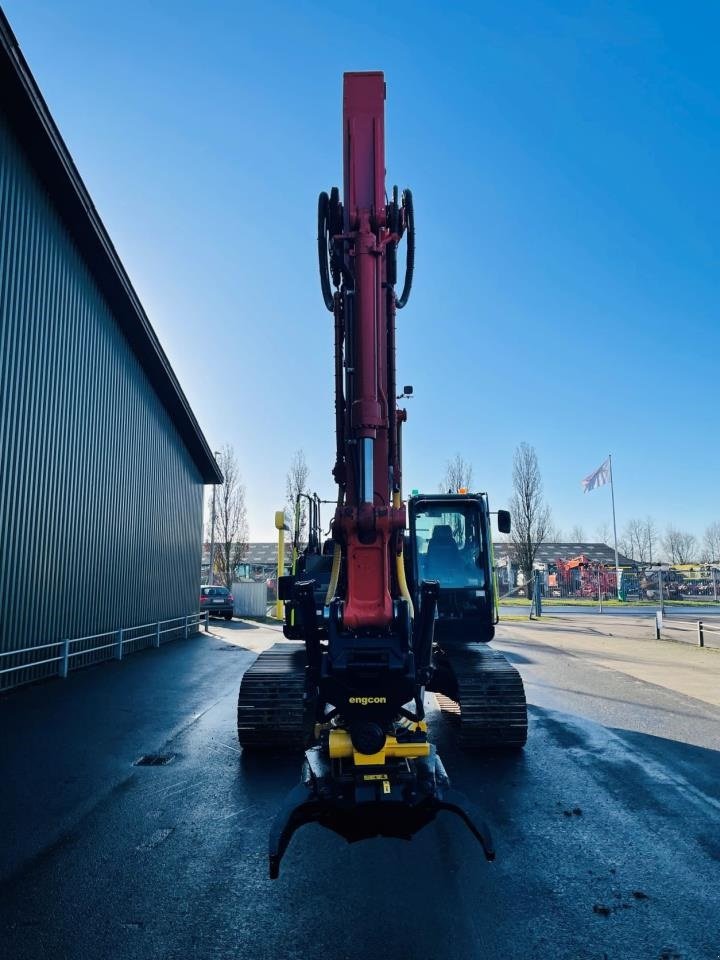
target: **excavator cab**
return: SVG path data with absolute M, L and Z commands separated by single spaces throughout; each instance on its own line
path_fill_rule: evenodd
M 489 508 L 487 494 L 455 494 L 431 495 L 421 494 L 409 499 L 409 577 L 411 592 L 418 598 L 422 582 L 435 581 L 438 585 L 438 609 L 435 627 L 435 639 L 442 642 L 458 637 L 487 643 L 494 637 L 495 600 Z M 505 511 L 499 511 L 499 521 L 504 528 L 509 518 Z

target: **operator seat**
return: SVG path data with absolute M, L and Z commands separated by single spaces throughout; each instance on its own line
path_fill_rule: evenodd
M 463 566 L 457 543 L 453 536 L 451 527 L 447 525 L 439 525 L 434 527 L 427 551 L 427 564 L 426 575 L 428 579 L 437 579 L 441 584 L 461 574 Z

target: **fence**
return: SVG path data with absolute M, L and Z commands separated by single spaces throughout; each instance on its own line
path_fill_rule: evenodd
M 126 655 L 149 647 L 159 647 L 161 643 L 198 633 L 201 621 L 208 630 L 208 613 L 197 613 L 189 615 L 105 632 L 78 638 L 60 640 L 23 649 L 0 652 L 0 689 L 9 689 L 18 685 L 54 676 L 66 678 L 69 671 L 112 659 L 122 660 Z M 5 663 L 7 658 L 16 658 L 19 662 Z M 92 641 L 104 641 L 96 645 Z
M 720 599 L 720 574 L 717 567 L 709 565 L 692 567 L 685 565 L 658 570 L 657 565 L 638 565 L 621 568 L 620 587 L 618 592 L 616 571 L 614 566 L 593 562 L 580 557 L 570 562 L 558 561 L 545 564 L 539 570 L 543 600 L 615 600 L 619 598 L 626 601 L 686 601 L 694 603 L 718 603 Z M 510 586 L 507 568 L 501 565 L 498 569 L 499 597 L 527 597 L 531 591 L 521 582 L 516 586 Z

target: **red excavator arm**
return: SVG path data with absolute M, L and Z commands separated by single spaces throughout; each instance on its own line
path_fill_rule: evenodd
M 322 285 L 326 304 L 335 314 L 335 375 L 337 452 L 334 474 L 340 489 L 332 534 L 342 550 L 345 573 L 344 624 L 347 629 L 384 629 L 390 625 L 393 613 L 392 601 L 403 591 L 396 572 L 396 559 L 401 553 L 406 516 L 400 493 L 399 425 L 406 415 L 396 409 L 395 345 L 395 311 L 406 303 L 411 284 L 414 249 L 411 193 L 405 191 L 400 205 L 396 187 L 389 201 L 385 191 L 384 118 L 385 84 L 382 72 L 344 74 L 343 119 L 344 196 L 341 204 L 336 190 L 320 196 L 319 241 Z M 397 242 L 408 230 L 408 268 L 402 297 L 395 295 Z M 330 277 L 339 289 L 331 294 Z

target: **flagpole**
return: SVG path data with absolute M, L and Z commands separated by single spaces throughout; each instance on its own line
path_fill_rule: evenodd
M 610 453 L 608 456 L 610 477 L 611 493 L 613 521 L 614 545 L 615 558 L 616 576 L 616 587 L 618 600 L 620 598 L 620 572 L 617 542 L 616 517 L 615 511 L 614 488 L 612 466 L 612 457 Z

